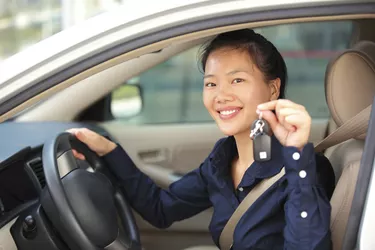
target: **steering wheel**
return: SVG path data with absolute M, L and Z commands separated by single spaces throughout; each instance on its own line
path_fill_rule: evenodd
M 116 179 L 105 165 L 101 158 L 73 135 L 69 133 L 61 133 L 51 140 L 45 143 L 42 155 L 46 186 L 41 196 L 41 203 L 45 213 L 70 249 L 105 250 L 136 250 L 141 249 L 139 233 L 132 211 L 121 189 L 117 184 Z M 75 149 L 84 155 L 90 167 L 86 169 L 79 166 L 78 161 L 71 152 Z

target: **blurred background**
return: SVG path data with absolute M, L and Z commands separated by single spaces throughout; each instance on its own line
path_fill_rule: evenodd
M 88 18 L 117 7 L 118 6 L 129 0 L 0 0 L 0 62 L 6 58 L 31 45 L 36 43 L 41 40 L 82 21 Z
M 114 117 L 130 123 L 152 124 L 165 123 L 207 122 L 212 122 L 212 119 L 203 107 L 202 98 L 202 73 L 198 65 L 198 58 L 200 45 L 181 53 L 127 81 L 112 93 L 112 113 Z M 355 26 L 353 22 L 349 21 L 335 21 L 286 24 L 255 29 L 272 42 L 282 54 L 287 64 L 289 77 L 286 98 L 290 99 L 305 106 L 313 118 L 329 119 L 329 112 L 325 101 L 324 88 L 324 77 L 327 64 L 330 58 L 341 51 L 350 47 L 349 41 L 354 31 Z M 20 51 L 60 31 L 101 13 L 114 9 L 123 4 L 134 0 L 0 0 L 0 62 Z M 132 83 L 142 88 L 142 98 L 136 90 L 127 87 L 126 83 Z M 143 104 L 142 112 L 139 104 L 141 99 Z M 156 112 L 161 109 L 165 112 Z

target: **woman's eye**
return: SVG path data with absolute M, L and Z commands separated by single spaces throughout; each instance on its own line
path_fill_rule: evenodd
M 216 84 L 209 82 L 210 83 L 205 83 L 205 86 L 208 87 L 212 87 L 216 86 Z
M 233 80 L 233 83 L 239 83 L 245 81 L 243 79 L 237 78 Z

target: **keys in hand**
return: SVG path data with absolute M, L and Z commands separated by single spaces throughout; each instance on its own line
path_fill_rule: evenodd
M 253 138 L 253 154 L 254 160 L 258 162 L 262 162 L 267 161 L 271 159 L 271 138 L 269 135 L 269 129 L 270 131 L 269 125 L 266 120 L 262 119 L 261 114 L 260 115 L 259 119 L 255 120 L 253 123 L 251 127 L 251 131 L 250 136 L 252 140 Z

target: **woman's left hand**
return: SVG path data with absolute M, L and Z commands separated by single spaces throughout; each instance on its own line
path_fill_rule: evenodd
M 272 101 L 258 105 L 257 113 L 261 112 L 263 117 L 269 124 L 271 128 L 273 133 L 283 146 L 292 146 L 298 148 L 300 151 L 307 143 L 309 138 L 311 126 L 311 118 L 304 106 L 295 103 L 289 100 L 281 99 Z M 271 112 L 275 109 L 275 113 Z

